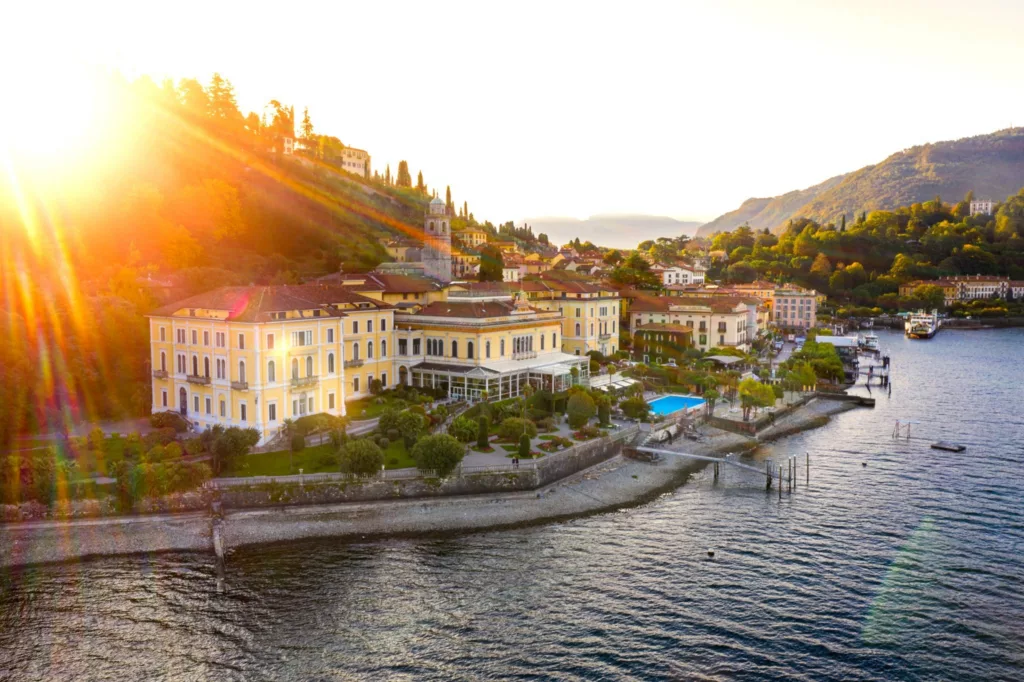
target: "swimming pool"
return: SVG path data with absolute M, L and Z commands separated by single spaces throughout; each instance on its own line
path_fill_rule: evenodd
M 674 395 L 666 395 L 649 402 L 652 412 L 658 415 L 668 415 L 685 409 L 687 410 L 704 406 L 705 402 L 702 398 L 692 396 Z

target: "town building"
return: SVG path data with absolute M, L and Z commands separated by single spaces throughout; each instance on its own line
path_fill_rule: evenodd
M 667 323 L 654 323 L 640 326 L 633 331 L 632 356 L 635 361 L 641 361 L 647 364 L 663 364 L 671 362 L 681 365 L 686 350 L 693 347 L 693 329 L 684 325 Z
M 351 147 L 344 147 L 341 151 L 337 158 L 342 170 L 353 173 L 368 179 L 371 177 L 371 158 L 368 152 L 364 150 Z
M 919 286 L 930 285 L 939 286 L 943 291 L 945 305 L 951 305 L 956 302 L 961 302 L 979 299 L 1005 298 L 1009 295 L 1017 297 L 1009 277 L 982 275 L 945 276 L 936 280 L 917 280 L 901 284 L 899 290 L 901 296 L 911 296 Z
M 706 269 L 698 265 L 660 265 L 652 267 L 652 272 L 658 275 L 663 286 L 678 285 L 686 286 L 703 284 L 705 280 Z
M 463 279 L 476 276 L 479 271 L 480 261 L 480 256 L 475 252 L 458 248 L 452 250 L 452 277 L 455 279 Z
M 340 273 L 320 278 L 317 282 L 337 284 L 366 297 L 386 303 L 400 309 L 424 305 L 445 299 L 447 294 L 447 286 L 435 280 L 426 277 L 401 273 L 384 272 L 378 271 L 366 273 Z
M 411 262 L 422 262 L 422 246 L 420 242 L 408 239 L 402 239 L 398 240 L 392 240 L 385 243 L 385 249 L 389 256 L 396 262 L 404 263 Z
M 343 286 L 316 284 L 311 285 L 224 287 L 167 305 L 149 314 L 152 375 L 152 412 L 178 411 L 199 431 L 218 425 L 257 429 L 261 444 L 277 435 L 285 420 L 321 412 L 343 417 L 346 401 L 368 395 L 375 379 L 385 388 L 393 385 L 396 378 L 393 354 L 394 308 L 385 302 L 360 295 Z
M 610 285 L 570 272 L 552 270 L 538 275 L 532 275 L 521 278 L 520 287 L 532 305 L 542 310 L 558 311 L 562 317 L 561 347 L 563 351 L 577 355 L 585 355 L 592 350 L 607 355 L 617 353 L 619 346 L 618 330 L 619 320 L 620 296 L 618 291 Z
M 500 283 L 454 283 L 447 300 L 432 303 L 414 312 L 396 314 L 395 342 L 397 349 L 399 382 L 408 385 L 441 389 L 454 397 L 476 399 L 486 397 L 499 400 L 520 395 L 526 386 L 557 393 L 575 384 L 589 385 L 589 359 L 561 352 L 562 316 L 557 310 L 541 310 L 530 306 L 524 298 L 510 292 L 508 286 Z
M 816 327 L 817 323 L 817 292 L 796 287 L 775 289 L 772 298 L 772 310 L 771 314 L 774 325 L 783 330 L 803 331 Z
M 661 297 L 649 295 L 636 295 L 629 306 L 630 329 L 635 330 L 654 324 L 667 324 L 682 325 L 693 330 L 693 346 L 705 351 L 715 347 L 733 347 L 746 351 L 758 333 L 756 321 L 752 324 L 750 320 L 750 303 L 740 298 L 719 297 L 690 299 Z
M 452 280 L 452 260 L 450 220 L 446 209 L 445 202 L 436 196 L 429 204 L 428 213 L 425 219 L 424 232 L 423 260 L 425 275 L 446 283 Z
M 468 227 L 455 233 L 456 239 L 466 247 L 472 249 L 478 249 L 487 243 L 488 233 L 482 229 L 475 227 Z
M 989 200 L 972 200 L 969 205 L 970 213 L 971 216 L 980 215 L 993 215 L 995 211 L 996 202 Z

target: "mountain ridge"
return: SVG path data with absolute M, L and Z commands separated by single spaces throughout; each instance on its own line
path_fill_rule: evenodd
M 554 216 L 528 218 L 524 221 L 533 228 L 535 234 L 546 233 L 553 244 L 563 244 L 578 237 L 603 246 L 631 249 L 640 241 L 662 237 L 677 237 L 683 234 L 693 237 L 703 223 L 696 221 L 681 220 L 670 217 L 642 214 L 597 214 L 584 219 Z

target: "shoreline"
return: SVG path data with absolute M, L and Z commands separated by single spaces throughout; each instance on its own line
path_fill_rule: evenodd
M 668 458 L 653 464 L 627 459 L 619 453 L 606 461 L 538 489 L 520 492 L 321 505 L 227 510 L 220 528 L 225 553 L 243 547 L 329 537 L 341 540 L 437 533 L 472 532 L 551 523 L 642 505 L 685 484 L 692 475 L 707 465 L 708 461 Z M 190 513 L 64 521 L 38 521 L 0 525 L 0 543 L 8 549 L 0 557 L 0 567 L 16 567 L 106 556 L 185 551 L 213 552 L 212 518 L 205 512 Z M 753 450 L 760 444 L 826 425 L 834 415 L 854 408 L 854 404 L 818 399 L 812 400 L 754 438 L 704 426 L 705 440 L 698 442 L 685 441 L 688 453 L 707 455 Z

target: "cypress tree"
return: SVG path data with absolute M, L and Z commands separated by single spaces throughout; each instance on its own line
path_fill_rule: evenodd
M 482 450 L 489 447 L 489 418 L 485 415 L 481 415 L 478 420 L 478 427 L 477 448 Z

